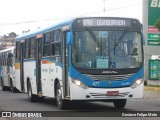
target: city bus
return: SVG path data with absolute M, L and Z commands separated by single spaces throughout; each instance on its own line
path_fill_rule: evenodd
M 0 51 L 0 78 L 1 86 L 3 91 L 8 90 L 10 89 L 12 92 L 16 92 L 16 88 L 15 85 L 16 87 L 15 76 L 15 69 L 14 65 L 15 61 L 15 47 L 10 47 L 12 48 L 8 48 Z
M 56 99 L 58 108 L 65 109 L 74 101 L 94 101 L 113 102 L 114 108 L 124 108 L 128 99 L 133 98 L 143 98 L 143 92 L 144 82 L 143 78 L 144 74 L 143 57 L 143 35 L 141 23 L 136 19 L 112 17 L 84 17 L 80 18 L 76 18 L 64 21 L 46 28 L 37 30 L 23 35 L 16 38 L 16 63 L 15 61 L 16 81 L 17 89 L 23 92 L 28 93 L 28 97 L 31 102 L 34 102 L 39 99 L 44 99 L 44 97 L 51 97 Z

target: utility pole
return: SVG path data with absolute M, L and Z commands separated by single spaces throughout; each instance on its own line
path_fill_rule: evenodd
M 106 12 L 106 8 L 105 4 L 106 0 L 103 0 L 104 4 L 104 10 L 103 8 L 104 15 L 104 17 Z

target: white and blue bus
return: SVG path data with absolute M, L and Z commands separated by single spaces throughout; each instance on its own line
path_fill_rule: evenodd
M 21 91 L 27 93 L 31 102 L 36 101 L 38 98 L 51 97 L 55 98 L 60 109 L 67 107 L 67 101 L 104 101 L 112 102 L 116 108 L 121 108 L 125 107 L 127 99 L 132 98 L 143 98 L 143 92 L 144 82 L 143 78 L 144 74 L 143 57 L 143 47 L 142 26 L 138 20 L 129 18 L 107 17 L 86 17 L 82 18 L 77 18 L 56 24 L 47 28 L 38 30 L 18 37 L 16 39 L 16 61 L 15 65 L 16 73 L 16 80 L 17 88 Z
M 13 91 L 11 92 L 16 92 L 16 88 L 15 85 L 16 87 L 15 76 L 15 66 L 14 68 L 15 60 L 15 47 L 10 47 L 12 48 L 8 48 L 0 51 L 0 78 L 1 86 L 3 91 L 11 89 Z

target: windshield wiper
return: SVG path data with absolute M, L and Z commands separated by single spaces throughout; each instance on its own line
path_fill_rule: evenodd
M 123 38 L 127 32 L 127 30 L 124 30 L 120 37 L 118 39 L 116 43 L 116 34 L 115 37 L 114 52 L 114 56 L 115 56 L 116 46 L 118 46 L 118 45 L 123 39 Z M 128 65 L 125 53 L 124 54 L 124 49 L 122 54 L 124 55 L 125 63 Z M 123 43 L 123 45 L 124 45 L 124 44 Z
M 127 31 L 128 30 L 124 30 L 122 34 L 118 39 L 117 42 L 118 40 L 117 46 L 122 40 L 122 39 L 126 33 Z
M 116 47 L 122 40 L 122 39 L 126 33 L 127 31 L 128 30 L 124 30 L 120 37 L 118 39 L 116 43 L 116 36 L 115 34 L 115 38 L 114 51 L 114 57 L 115 55 L 115 51 Z
M 89 33 L 95 42 L 97 43 L 98 47 L 102 47 L 102 46 L 95 34 L 94 34 L 92 30 L 89 29 L 91 28 L 86 28 Z

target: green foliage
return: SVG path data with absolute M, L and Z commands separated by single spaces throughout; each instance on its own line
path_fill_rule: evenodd
M 16 37 L 17 36 L 15 32 L 12 32 L 8 34 L 10 35 L 8 36 L 12 37 Z

